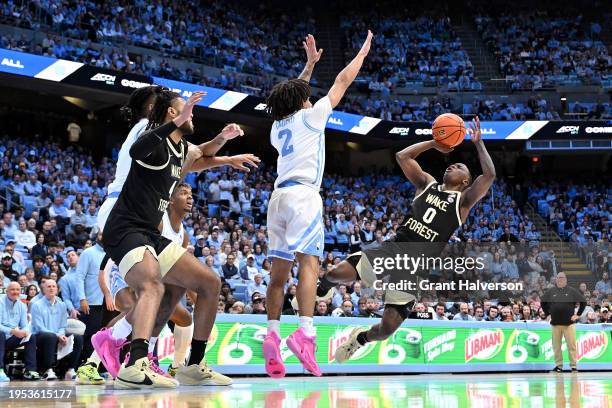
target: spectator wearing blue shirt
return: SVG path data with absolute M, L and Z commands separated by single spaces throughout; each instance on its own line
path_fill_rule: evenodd
M 338 219 L 335 226 L 337 234 L 337 245 L 339 250 L 343 252 L 347 252 L 349 247 L 349 236 L 350 238 L 349 224 L 346 220 L 344 214 L 339 214 Z
M 77 294 L 80 298 L 80 320 L 86 325 L 86 329 L 84 337 L 84 347 L 85 355 L 90 355 L 93 350 L 91 343 L 91 336 L 97 332 L 102 326 L 102 322 L 104 311 L 104 297 L 98 281 L 98 276 L 105 253 L 100 244 L 102 237 L 101 231 L 97 236 L 97 243 L 93 246 L 84 250 L 81 254 L 76 266 L 77 282 Z
M 219 235 L 218 228 L 218 227 L 214 226 L 210 236 L 208 238 L 207 243 L 210 248 L 215 247 L 217 251 L 218 249 L 219 251 L 222 241 L 218 236 Z
M 336 237 L 337 235 L 335 226 L 328 217 L 325 221 L 324 230 L 324 251 L 331 252 L 335 248 L 336 244 Z
M 45 296 L 40 300 L 33 303 L 31 307 L 32 325 L 32 332 L 37 335 L 37 343 L 39 368 L 45 372 L 43 379 L 50 380 L 57 379 L 54 371 L 58 342 L 63 345 L 70 341 L 66 335 L 67 317 L 68 317 L 66 305 L 56 296 L 58 289 L 55 281 L 49 279 L 44 282 L 44 290 Z M 72 334 L 74 343 L 72 352 L 70 355 L 69 365 L 70 369 L 67 375 L 71 375 L 78 366 L 83 346 L 83 336 L 76 334 Z
M 7 288 L 6 295 L 0 297 L 0 382 L 5 382 L 10 381 L 4 371 L 4 364 L 5 350 L 11 350 L 23 346 L 25 347 L 25 369 L 24 378 L 27 380 L 36 380 L 40 379 L 37 369 L 36 360 L 36 335 L 31 334 L 31 329 L 27 317 L 27 307 L 20 299 L 20 285 L 16 282 L 11 282 Z M 30 334 L 29 340 L 22 342 Z

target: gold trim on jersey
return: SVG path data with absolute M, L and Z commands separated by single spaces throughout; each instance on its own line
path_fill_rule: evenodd
M 170 157 L 168 154 L 168 159 L 166 163 L 165 164 L 160 166 L 156 166 L 150 165 L 145 163 L 140 160 L 136 160 L 137 163 L 146 168 L 150 170 L 161 170 L 165 168 L 170 162 Z

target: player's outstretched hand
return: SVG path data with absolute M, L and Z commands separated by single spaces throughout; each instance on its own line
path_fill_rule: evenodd
M 245 165 L 248 165 L 252 167 L 257 168 L 261 160 L 256 156 L 252 154 L 240 154 L 242 155 L 237 155 L 229 157 L 229 164 L 233 169 L 241 170 L 246 172 L 250 172 L 250 168 Z
M 307 58 L 307 64 L 316 64 L 319 60 L 322 54 L 323 49 L 317 50 L 314 36 L 312 34 L 308 34 L 303 42 L 303 46 L 306 52 Z
M 369 29 L 368 32 L 366 39 L 363 44 L 358 54 L 364 57 L 367 56 L 370 50 L 372 38 L 373 38 L 373 34 Z
M 477 143 L 481 141 L 482 141 L 482 137 L 481 133 L 480 122 L 478 116 L 476 116 L 470 125 L 470 128 L 468 133 L 470 134 L 470 139 L 473 143 Z
M 221 136 L 226 140 L 230 140 L 235 138 L 239 136 L 243 136 L 244 132 L 239 125 L 235 124 L 236 123 L 232 123 L 226 126 L 225 126 L 221 132 Z
M 192 119 L 192 114 L 193 108 L 197 103 L 201 101 L 204 96 L 206 95 L 206 91 L 195 91 L 187 101 L 179 115 L 174 120 L 175 124 L 179 127 L 187 121 Z

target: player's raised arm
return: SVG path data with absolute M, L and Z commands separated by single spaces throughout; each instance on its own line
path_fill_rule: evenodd
M 133 159 L 142 160 L 148 157 L 172 133 L 186 122 L 191 119 L 192 115 L 193 107 L 201 100 L 205 93 L 203 92 L 194 92 L 185 104 L 181 112 L 177 112 L 173 107 L 168 108 L 166 115 L 170 114 L 175 116 L 173 119 L 162 125 L 147 131 L 140 136 L 134 143 L 130 149 L 130 155 Z
M 303 43 L 303 46 L 306 52 L 307 57 L 307 61 L 305 66 L 302 72 L 298 78 L 303 80 L 309 83 L 315 65 L 319 60 L 322 54 L 323 49 L 317 50 L 314 36 L 312 34 L 308 34 L 308 35 Z
M 211 157 L 205 156 L 200 156 L 192 159 L 191 160 L 189 154 L 182 168 L 181 179 L 184 179 L 190 172 L 198 172 L 217 167 L 228 165 L 237 170 L 248 172 L 250 171 L 248 166 L 257 167 L 261 160 L 256 156 L 252 154 L 243 154 L 232 156 L 215 156 Z
M 364 60 L 369 52 L 373 35 L 371 31 L 368 31 L 367 37 L 360 50 L 354 58 L 337 76 L 334 83 L 330 89 L 328 95 L 332 108 L 337 106 L 344 95 L 346 91 L 355 79 L 361 68 Z
M 417 194 L 421 192 L 427 185 L 436 179 L 428 173 L 422 170 L 422 169 L 416 160 L 416 157 L 425 151 L 434 148 L 444 153 L 448 153 L 452 150 L 432 140 L 414 144 L 396 153 L 396 159 L 403 172 L 410 182 L 416 186 Z
M 471 185 L 463 192 L 461 204 L 462 211 L 467 209 L 468 212 L 481 198 L 485 196 L 495 179 L 496 175 L 495 167 L 489 154 L 485 147 L 481 134 L 479 118 L 477 116 L 473 121 L 470 127 L 470 139 L 476 148 L 483 174 L 477 177 Z
M 224 127 L 220 133 L 213 139 L 207 142 L 201 144 L 197 146 L 204 157 L 205 156 L 213 156 L 224 146 L 226 142 L 239 136 L 243 136 L 244 132 L 238 124 L 232 123 Z

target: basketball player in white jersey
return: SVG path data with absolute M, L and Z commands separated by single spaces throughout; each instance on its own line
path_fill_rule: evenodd
M 373 34 L 369 30 L 367 37 L 356 57 L 339 73 L 327 95 L 312 105 L 309 100 L 311 90 L 308 83 L 314 67 L 323 50 L 317 50 L 314 37 L 308 34 L 304 43 L 308 63 L 299 78 L 284 81 L 274 86 L 267 100 L 267 111 L 274 120 L 270 134 L 271 142 L 279 153 L 275 189 L 270 198 L 267 221 L 270 246 L 270 256 L 274 257 L 267 294 L 268 316 L 268 332 L 263 344 L 263 350 L 267 373 L 275 379 L 285 376 L 285 368 L 280 353 L 280 318 L 285 286 L 295 257 L 299 262 L 299 270 L 297 296 L 301 311 L 299 328 L 287 338 L 287 345 L 307 370 L 316 376 L 320 376 L 321 372 L 315 358 L 315 347 L 316 333 L 312 321 L 319 267 L 319 259 L 323 253 L 324 235 L 322 217 L 322 202 L 319 192 L 325 164 L 324 131 L 328 118 L 356 77 L 369 51 Z

